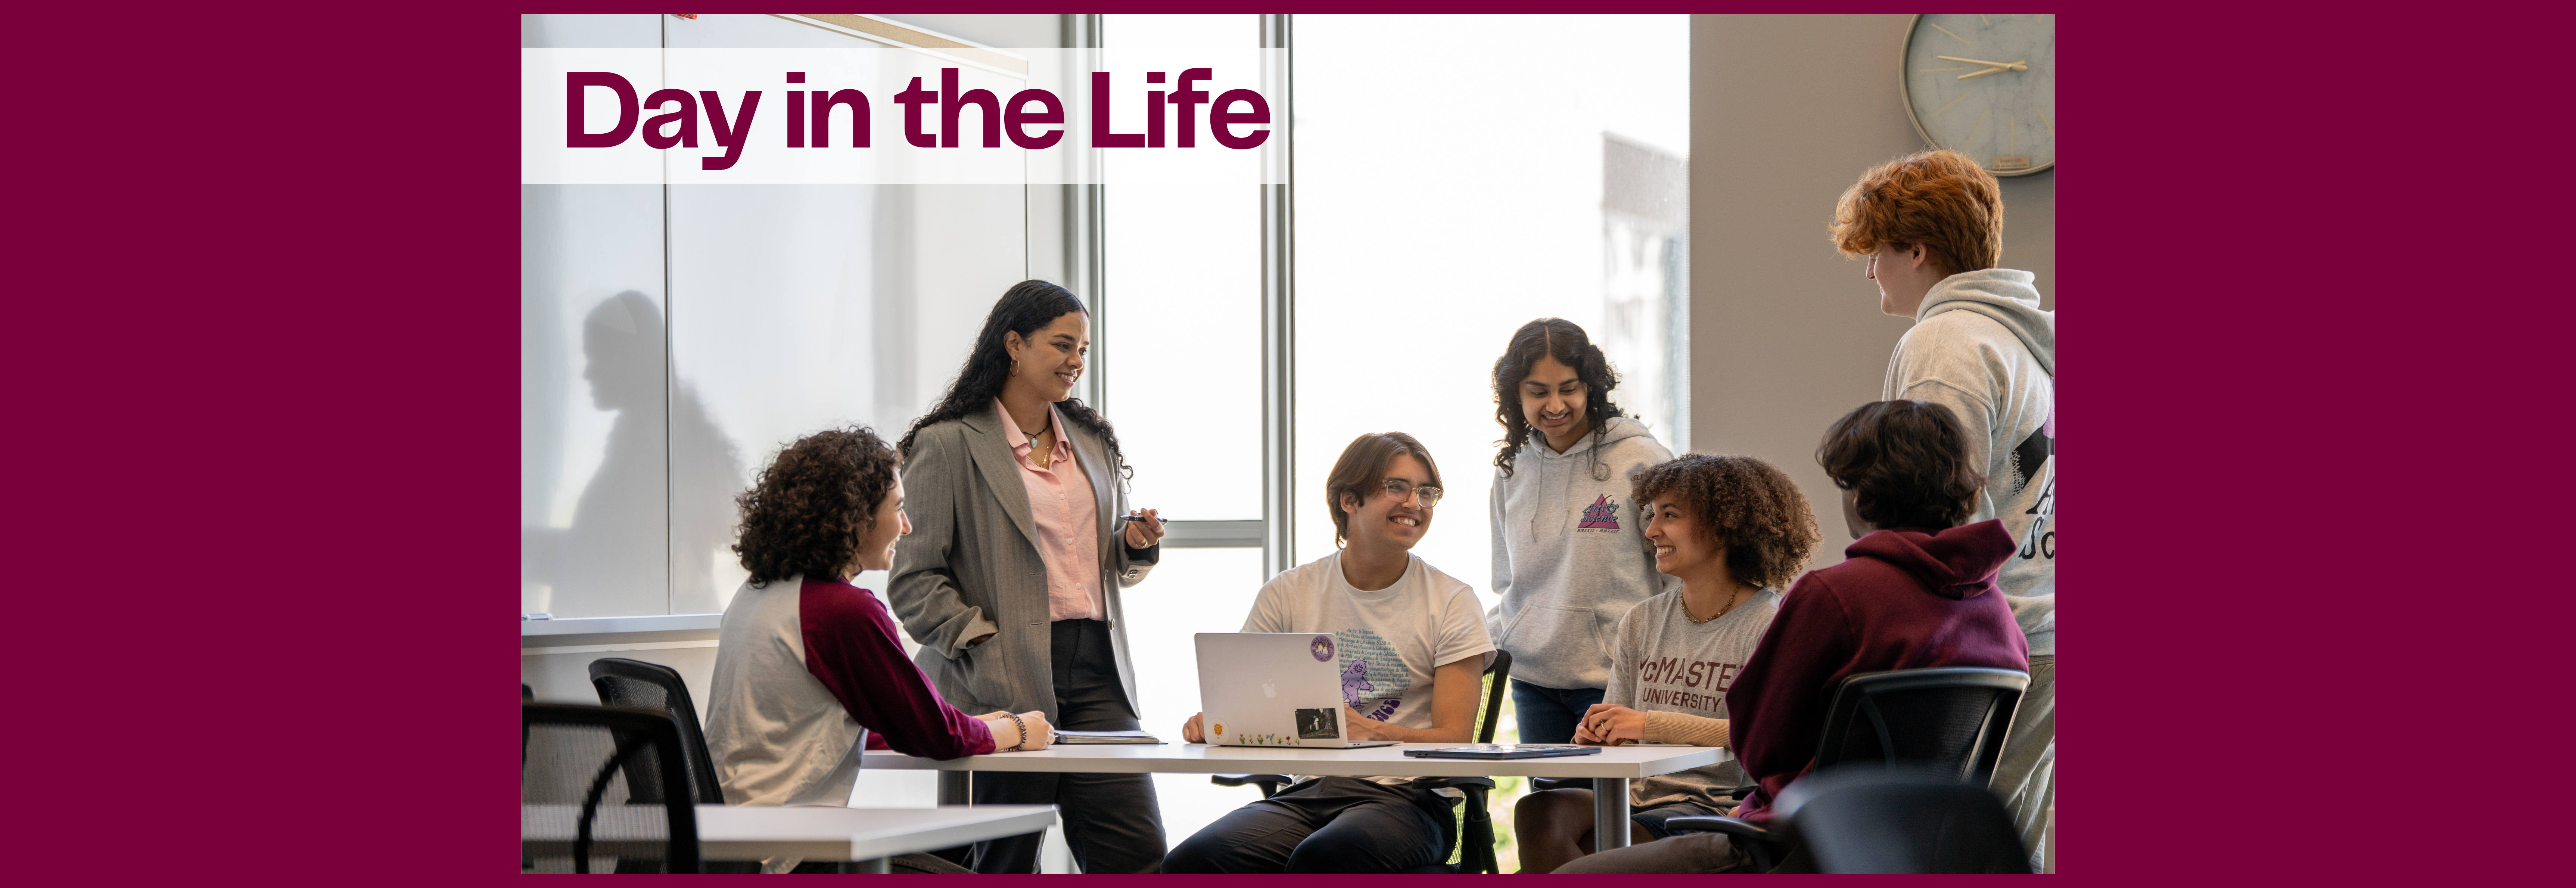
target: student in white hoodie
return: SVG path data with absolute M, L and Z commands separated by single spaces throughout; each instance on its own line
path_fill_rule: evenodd
M 1612 672 L 1611 647 L 1621 620 L 1632 606 L 1666 590 L 1679 588 L 1679 580 L 1659 574 L 1643 535 L 1643 515 L 1630 499 L 1632 476 L 1673 458 L 1669 450 L 1607 398 L 1618 381 L 1605 356 L 1580 327 L 1560 318 L 1543 318 L 1519 327 L 1493 371 L 1497 422 L 1505 428 L 1491 494 L 1492 589 L 1502 600 L 1487 616 L 1489 633 L 1513 658 L 1512 690 L 1520 742 L 1561 744 L 1572 740 L 1577 723 L 1591 706 L 1601 702 Z
M 1878 285 L 1882 313 L 1916 320 L 1890 358 L 1880 398 L 1940 403 L 1964 424 L 1971 462 L 1988 480 L 1965 524 L 2000 518 L 2018 548 L 2000 572 L 2000 589 L 2028 641 L 2031 681 L 2017 711 L 1991 785 L 2011 809 L 2037 872 L 2045 854 L 2042 831 L 2053 796 L 2054 526 L 2054 313 L 2043 309 L 2030 272 L 1999 267 L 2004 209 L 1997 180 L 1968 157 L 1938 149 L 1911 155 L 1868 170 L 1839 200 L 1830 234 L 1842 253 L 1868 259 L 1867 276 Z

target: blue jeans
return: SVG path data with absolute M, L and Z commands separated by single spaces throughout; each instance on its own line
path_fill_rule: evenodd
M 1606 690 L 1597 688 L 1556 689 L 1534 685 L 1514 678 L 1511 682 L 1520 743 L 1571 743 L 1575 728 L 1590 706 L 1602 702 Z

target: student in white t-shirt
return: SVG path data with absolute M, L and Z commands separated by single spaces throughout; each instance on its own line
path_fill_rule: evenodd
M 1353 440 L 1330 472 L 1326 491 L 1341 551 L 1279 574 L 1262 587 L 1242 632 L 1332 633 L 1336 639 L 1350 738 L 1442 743 L 1470 742 L 1486 663 L 1494 649 L 1472 588 L 1409 553 L 1427 531 L 1442 491 L 1438 470 L 1421 442 L 1404 433 L 1370 433 Z M 1396 873 L 1441 864 L 1454 846 L 1456 790 L 1415 784 L 1409 777 L 1324 777 L 1305 779 L 1222 817 L 1173 849 L 1162 863 L 1164 873 Z M 1187 742 L 1205 742 L 1201 715 L 1193 715 L 1182 729 Z

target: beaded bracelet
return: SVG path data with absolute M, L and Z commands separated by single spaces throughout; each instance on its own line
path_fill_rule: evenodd
M 1020 749 L 1025 749 L 1029 739 L 1025 723 L 1019 714 L 1006 712 L 1005 715 L 1014 723 L 1019 735 L 1019 741 L 1011 748 Z

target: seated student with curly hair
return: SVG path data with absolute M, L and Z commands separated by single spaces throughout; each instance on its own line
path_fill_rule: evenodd
M 1849 675 L 1889 670 L 1963 666 L 2027 670 L 2027 642 L 1997 586 L 1998 573 L 2017 547 L 1998 521 L 1959 524 L 1973 512 L 1984 474 L 1970 463 L 1962 424 L 1946 406 L 1918 401 L 1881 401 L 1862 406 L 1833 423 L 1818 451 L 1818 459 L 1842 493 L 1844 518 L 1857 541 L 1845 550 L 1845 562 L 1806 574 L 1791 588 L 1759 645 L 1725 694 L 1729 736 L 1737 761 L 1756 784 L 1732 816 L 1765 823 L 1778 793 L 1806 774 L 1818 749 L 1832 692 Z M 1691 833 L 1579 858 L 1557 872 L 1710 873 L 1751 871 L 1750 855 L 1717 833 Z M 1795 851 L 1772 872 L 1812 872 L 1812 860 Z
M 867 427 L 818 432 L 788 445 L 738 500 L 742 523 L 736 551 L 751 577 L 735 594 L 723 615 L 704 734 L 728 805 L 847 805 L 871 730 L 897 752 L 942 760 L 1006 749 L 1039 749 L 1051 743 L 1052 730 L 1040 712 L 968 716 L 946 703 L 903 651 L 887 608 L 870 592 L 847 582 L 861 570 L 887 570 L 895 540 L 909 531 L 895 453 Z M 896 872 L 966 872 L 930 855 L 905 855 L 891 861 Z M 766 872 L 795 870 L 798 860 L 784 857 L 762 861 Z
M 1797 577 L 1821 535 L 1811 507 L 1794 482 L 1774 466 L 1750 456 L 1691 454 L 1650 467 L 1632 479 L 1632 502 L 1645 504 L 1644 533 L 1659 573 L 1681 579 L 1682 587 L 1652 596 L 1625 613 L 1612 648 L 1613 667 L 1603 702 L 1587 708 L 1573 736 L 1579 743 L 1619 745 L 1638 741 L 1727 746 L 1729 725 L 1724 693 L 1744 668 L 1781 605 L 1779 590 Z M 1591 789 L 1558 789 L 1526 795 L 1515 808 L 1514 830 L 1525 872 L 1545 873 L 1594 850 Z M 1642 844 L 1666 837 L 1663 822 L 1671 817 L 1721 815 L 1736 804 L 1727 792 L 1744 781 L 1738 764 L 1729 762 L 1636 781 L 1631 786 L 1631 841 Z

